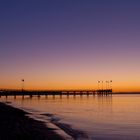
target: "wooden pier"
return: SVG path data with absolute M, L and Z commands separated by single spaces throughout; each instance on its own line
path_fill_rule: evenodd
M 82 96 L 83 95 L 95 95 L 104 96 L 111 95 L 112 93 L 112 89 L 102 89 L 98 90 L 43 90 L 45 91 L 37 90 L 0 90 L 0 97 L 2 96 L 6 96 L 6 98 L 9 96 L 24 96 L 22 97 L 27 96 L 33 97 L 31 96 L 36 96 L 40 97 L 42 95 L 48 96 L 49 95 L 54 95 L 52 96 L 58 95 L 62 96 L 65 95 L 69 96 L 71 95 L 75 96 L 78 95 Z

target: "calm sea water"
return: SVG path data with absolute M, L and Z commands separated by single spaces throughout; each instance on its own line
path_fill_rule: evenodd
M 121 94 L 109 96 L 81 96 L 83 97 L 78 96 L 74 97 L 72 96 L 66 97 L 68 96 L 63 96 L 62 98 L 59 96 L 55 96 L 55 99 L 52 95 L 47 97 L 41 96 L 40 98 L 34 97 L 32 99 L 26 96 L 23 100 L 21 97 L 17 97 L 15 100 L 14 97 L 9 97 L 6 100 L 4 96 L 0 100 L 3 101 L 11 101 L 13 105 L 24 108 L 25 109 L 32 112 L 42 114 L 47 114 L 47 116 L 52 116 L 48 114 L 53 114 L 53 117 L 57 118 L 59 121 L 65 124 L 69 124 L 73 129 L 82 131 L 83 132 L 88 136 L 88 139 L 95 140 L 140 140 L 140 95 L 132 94 L 124 94 L 120 95 Z

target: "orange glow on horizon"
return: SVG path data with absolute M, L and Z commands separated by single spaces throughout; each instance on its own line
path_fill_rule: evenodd
M 77 69 L 73 68 L 75 69 L 70 69 L 61 71 L 57 69 L 56 72 L 52 71 L 47 72 L 46 68 L 45 70 L 40 69 L 39 71 L 33 70 L 35 71 L 24 71 L 24 75 L 17 72 L 11 72 L 10 74 L 4 75 L 6 74 L 0 75 L 1 78 L 0 83 L 0 88 L 9 89 L 21 89 L 21 85 L 22 83 L 21 79 L 25 79 L 24 84 L 24 88 L 27 89 L 34 89 L 45 90 L 56 89 L 54 90 L 61 89 L 98 89 L 98 80 L 103 81 L 104 81 L 103 85 L 104 89 L 106 89 L 106 85 L 105 81 L 108 80 L 112 80 L 112 87 L 114 92 L 139 92 L 140 90 L 140 81 L 137 75 L 137 73 L 131 74 L 127 72 L 123 71 L 119 72 L 118 70 L 114 69 L 114 72 L 111 68 L 110 72 L 107 68 L 106 72 L 105 69 L 103 73 L 101 76 L 101 71 L 95 71 L 96 75 L 92 75 L 90 74 L 95 72 L 93 71 L 92 73 L 92 69 L 86 68 L 81 70 Z M 100 88 L 102 88 L 102 86 L 100 83 Z
M 78 84 L 72 85 L 74 84 L 64 83 L 49 83 L 49 82 L 45 84 L 45 83 L 38 84 L 36 83 L 26 83 L 25 81 L 25 84 L 24 89 L 27 90 L 77 90 L 84 89 L 91 90 L 98 89 L 98 85 L 94 83 L 95 84 L 88 84 L 86 85 L 87 84 L 80 85 L 80 83 Z M 140 88 L 139 85 L 133 85 L 129 83 L 123 84 L 124 85 L 120 84 L 117 84 L 113 83 L 112 86 L 113 91 L 116 92 L 140 92 Z M 21 84 L 17 83 L 12 83 L 10 86 L 10 83 L 7 87 L 7 85 L 2 85 L 4 86 L 0 87 L 2 89 L 21 89 Z M 103 88 L 106 89 L 106 85 L 104 85 Z M 102 87 L 103 86 L 100 86 L 100 90 Z

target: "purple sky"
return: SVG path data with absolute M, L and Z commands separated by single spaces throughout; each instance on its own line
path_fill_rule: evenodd
M 96 88 L 97 80 L 114 80 L 114 89 L 118 91 L 121 90 L 140 90 L 140 66 L 139 62 L 140 58 L 140 0 L 69 0 L 30 0 L 26 1 L 12 0 L 2 0 L 0 3 L 0 75 L 1 78 L 0 83 L 0 88 L 20 88 L 20 78 L 26 78 L 26 88 Z

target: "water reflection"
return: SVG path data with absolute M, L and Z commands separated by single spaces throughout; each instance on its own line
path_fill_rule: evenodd
M 119 95 L 97 96 L 88 95 L 90 96 L 85 95 L 81 96 L 80 95 L 76 96 L 71 95 L 69 96 L 66 95 L 62 96 L 58 95 L 54 96 L 49 95 L 47 96 L 39 96 L 41 97 L 36 96 L 28 97 L 30 96 L 21 97 L 23 96 L 19 97 L 17 96 L 16 98 L 12 97 L 1 97 L 0 100 L 3 101 L 10 101 L 14 104 L 21 107 L 30 109 L 35 110 L 41 113 L 48 113 L 53 114 L 60 117 L 61 118 L 61 122 L 67 123 L 72 125 L 72 127 L 85 131 L 89 136 L 91 139 L 110 140 L 111 138 L 119 140 L 126 139 L 135 140 L 135 138 L 140 139 L 140 133 L 139 135 L 140 125 L 140 108 L 137 107 L 140 106 L 140 95 Z
M 105 106 L 112 107 L 112 96 L 97 96 L 98 104 L 101 106 Z
M 0 100 L 3 101 L 10 101 L 15 103 L 19 103 L 22 102 L 22 104 L 25 103 L 31 102 L 32 104 L 36 104 L 37 100 L 40 104 L 41 107 L 41 105 L 45 100 L 47 105 L 47 101 L 49 103 L 48 101 L 50 101 L 54 103 L 57 102 L 61 103 L 66 104 L 69 102 L 71 102 L 73 104 L 77 104 L 77 105 L 81 104 L 96 105 L 104 107 L 107 106 L 111 107 L 112 105 L 112 95 L 103 96 L 99 95 L 98 96 L 92 95 L 76 95 L 78 96 L 71 95 L 67 96 L 69 95 L 46 95 L 42 96 L 11 96 L 1 97 Z

